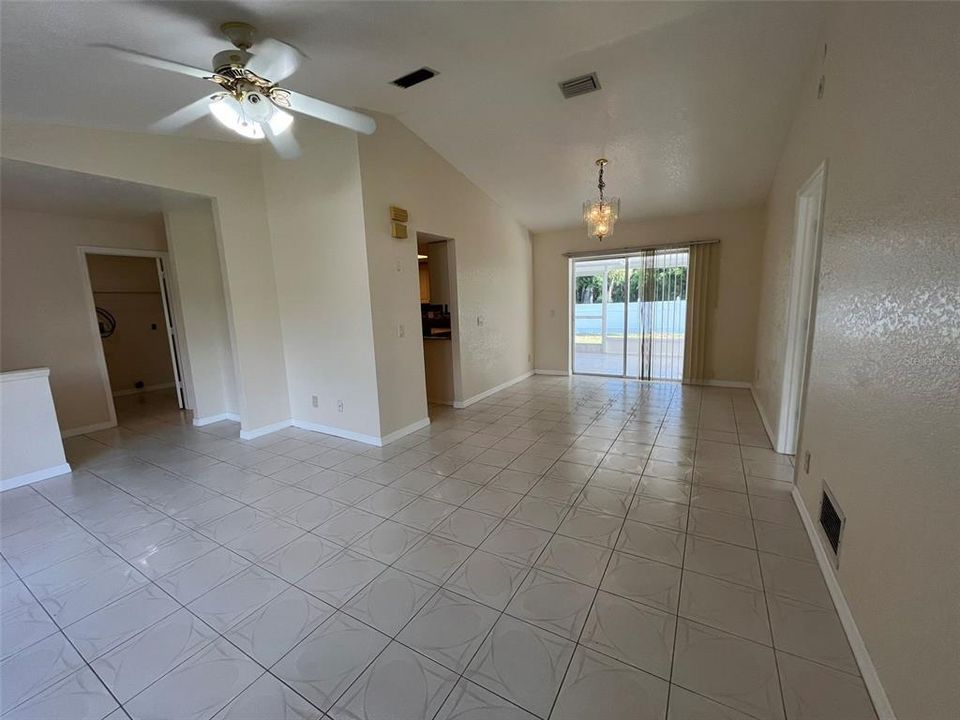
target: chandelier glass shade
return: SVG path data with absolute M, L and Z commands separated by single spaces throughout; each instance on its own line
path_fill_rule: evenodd
M 615 225 L 618 218 L 620 201 L 618 197 L 604 197 L 605 184 L 603 176 L 604 172 L 604 166 L 609 162 L 602 158 L 597 160 L 596 164 L 599 168 L 598 188 L 599 192 L 599 198 L 595 200 L 588 200 L 583 203 L 583 219 L 587 226 L 587 235 L 600 241 L 613 234 Z
M 265 137 L 264 126 L 268 126 L 272 135 L 279 135 L 289 129 L 293 122 L 292 116 L 262 99 L 256 103 L 251 103 L 248 95 L 239 100 L 229 93 L 221 93 L 211 97 L 209 108 L 211 113 L 221 124 L 240 135 L 252 139 L 260 139 Z

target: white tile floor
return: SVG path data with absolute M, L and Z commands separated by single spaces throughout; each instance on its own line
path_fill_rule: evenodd
M 244 443 L 234 422 L 194 428 L 166 402 L 128 403 L 118 428 L 66 441 L 74 473 L 0 494 L 2 529 L 0 705 L 4 718 L 48 720 L 94 718 L 202 719 L 363 718 L 390 720 L 510 718 L 876 720 L 789 493 L 790 460 L 771 452 L 748 392 L 600 379 L 535 376 L 463 411 L 436 407 L 432 427 L 381 449 L 293 428 Z

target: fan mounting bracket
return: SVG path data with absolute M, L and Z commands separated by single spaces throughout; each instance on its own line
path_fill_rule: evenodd
M 255 28 L 250 24 L 243 22 L 227 22 L 222 24 L 220 28 L 224 35 L 230 40 L 233 45 L 241 50 L 246 51 L 253 45 L 255 33 Z

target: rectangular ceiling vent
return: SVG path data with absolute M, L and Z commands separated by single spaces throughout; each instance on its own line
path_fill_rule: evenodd
M 406 89 L 426 81 L 434 77 L 440 73 L 427 67 L 423 67 L 396 79 L 390 83 L 400 87 Z
M 833 552 L 834 564 L 837 564 L 842 533 L 845 522 L 845 518 L 828 487 L 824 483 L 822 494 L 819 517 L 819 522 L 824 536 Z
M 589 74 L 569 79 L 558 84 L 565 99 L 569 99 L 578 96 L 590 93 L 601 89 L 597 74 L 594 72 Z

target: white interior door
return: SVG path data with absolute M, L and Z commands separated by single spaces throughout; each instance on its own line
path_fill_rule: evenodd
M 157 256 L 156 260 L 161 296 L 165 319 L 166 331 L 169 345 L 174 376 L 178 407 L 182 409 L 185 407 L 183 382 L 175 329 L 173 323 L 173 315 L 170 303 L 167 282 L 166 272 L 162 258 Z

